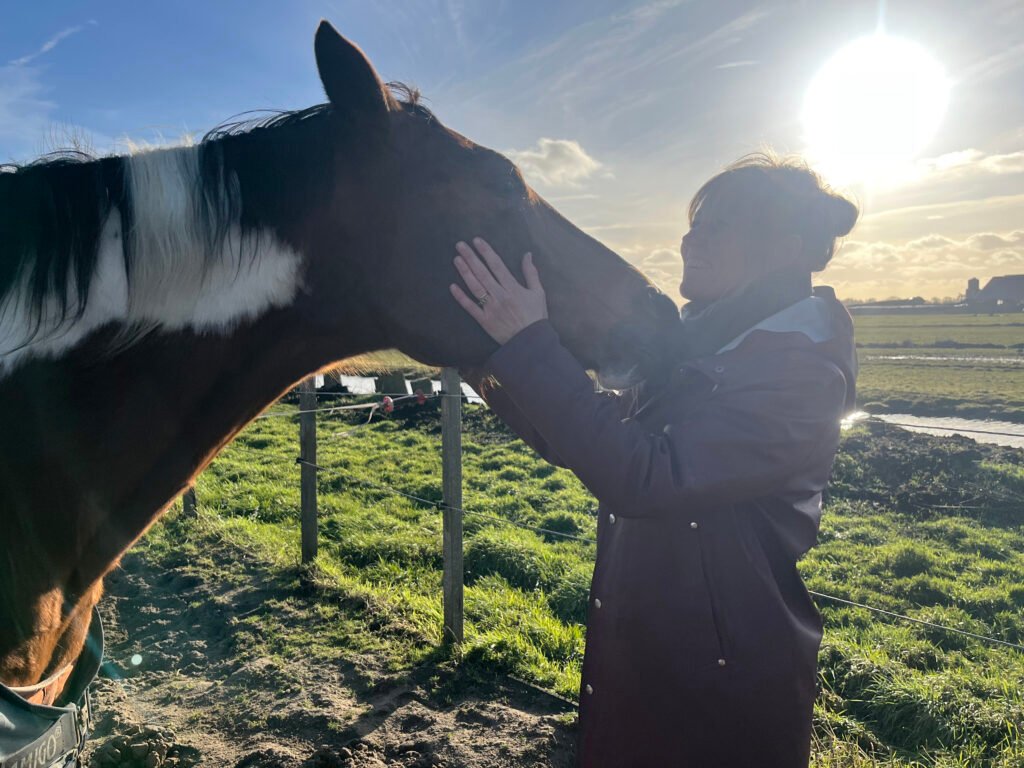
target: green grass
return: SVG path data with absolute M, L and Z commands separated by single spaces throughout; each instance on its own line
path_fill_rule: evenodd
M 1024 342 L 1024 313 L 1007 313 L 995 315 L 944 314 L 918 315 L 895 314 L 887 315 L 854 315 L 858 343 L 873 346 L 884 344 L 927 347 L 945 344 L 974 345 L 998 345 L 1012 350 Z
M 571 473 L 545 464 L 482 408 L 469 407 L 464 432 L 465 508 L 482 514 L 465 517 L 466 643 L 455 655 L 441 651 L 441 518 L 437 508 L 372 487 L 382 483 L 432 502 L 440 500 L 440 436 L 434 414 L 406 419 L 402 411 L 338 438 L 356 423 L 341 416 L 321 416 L 318 462 L 329 470 L 320 474 L 320 556 L 311 574 L 317 585 L 317 623 L 290 620 L 287 599 L 270 611 L 238 619 L 249 632 L 237 652 L 271 655 L 284 661 L 301 656 L 340 658 L 372 668 L 371 679 L 396 676 L 416 665 L 449 664 L 490 676 L 497 672 L 521 676 L 564 696 L 576 698 L 584 641 L 583 626 L 594 545 L 509 526 L 502 519 L 593 538 L 595 502 Z M 810 589 L 968 631 L 1024 644 L 1024 456 L 1018 451 L 903 434 L 872 425 L 846 433 L 827 500 L 820 544 L 800 563 Z M 822 691 L 815 713 L 815 766 L 1024 766 L 1024 653 L 923 626 L 893 621 L 853 607 L 822 600 L 826 631 L 820 659 Z M 216 548 L 237 548 L 284 572 L 298 567 L 299 468 L 295 464 L 297 425 L 290 416 L 254 421 L 198 480 L 199 518 L 170 515 L 148 533 L 141 545 L 144 556 L 171 563 L 184 557 L 209 569 L 211 577 L 229 578 L 208 554 Z
M 1024 347 L 1024 313 L 997 315 L 857 315 L 854 319 L 861 370 L 858 378 L 859 400 L 869 411 L 907 412 L 924 416 L 957 416 L 969 418 L 991 418 L 1024 423 L 1024 358 L 1019 354 Z

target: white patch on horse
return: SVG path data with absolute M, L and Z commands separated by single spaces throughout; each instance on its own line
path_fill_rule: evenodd
M 129 159 L 128 173 L 134 216 L 132 239 L 136 258 L 132 264 L 129 320 L 150 321 L 172 330 L 187 328 L 225 332 L 244 321 L 254 319 L 269 308 L 290 304 L 299 286 L 300 258 L 265 231 L 242 234 L 237 222 L 227 222 L 227 233 L 219 252 L 207 258 L 208 239 L 196 214 L 195 192 L 199 189 L 199 158 L 196 146 L 140 152 Z M 209 211 L 210 219 L 215 219 L 217 211 Z
M 226 235 L 216 254 L 207 254 L 209 240 L 197 215 L 194 196 L 199 187 L 198 149 L 192 146 L 145 151 L 126 159 L 133 212 L 131 282 L 126 279 L 119 211 L 112 210 L 102 230 L 99 254 L 83 316 L 75 318 L 78 306 L 73 275 L 69 277 L 67 319 L 61 322 L 56 296 L 45 297 L 42 320 L 34 336 L 27 277 L 0 305 L 0 377 L 9 373 L 19 363 L 32 358 L 59 357 L 82 342 L 91 332 L 112 321 L 123 325 L 122 346 L 140 338 L 143 331 L 160 330 L 226 334 L 273 308 L 290 304 L 301 284 L 301 257 L 266 230 L 242 234 L 238 222 L 224 222 Z

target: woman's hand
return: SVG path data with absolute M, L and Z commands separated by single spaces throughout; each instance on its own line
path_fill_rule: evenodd
M 455 266 L 466 285 L 469 295 L 457 284 L 451 284 L 450 289 L 455 299 L 498 344 L 503 344 L 534 322 L 547 318 L 546 297 L 530 253 L 524 255 L 522 265 L 526 286 L 522 286 L 487 242 L 481 238 L 473 238 L 473 247 L 463 242 L 456 243 L 458 254 L 454 260 Z

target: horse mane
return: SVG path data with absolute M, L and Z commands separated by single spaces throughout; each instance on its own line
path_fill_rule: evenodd
M 0 322 L 8 319 L 10 310 L 29 313 L 32 328 L 20 347 L 31 343 L 43 327 L 57 328 L 84 315 L 97 266 L 103 228 L 114 211 L 120 216 L 124 264 L 129 290 L 140 267 L 138 255 L 138 209 L 162 200 L 136 201 L 132 186 L 142 172 L 158 174 L 169 167 L 185 176 L 186 189 L 176 191 L 190 195 L 198 241 L 206 264 L 220 255 L 235 226 L 241 234 L 256 233 L 255 239 L 238 238 L 237 248 L 248 245 L 249 254 L 238 253 L 239 258 L 256 256 L 260 230 L 277 231 L 284 223 L 300 220 L 305 210 L 323 200 L 332 183 L 324 157 L 334 157 L 329 103 L 291 111 L 260 112 L 261 117 L 240 119 L 252 113 L 244 113 L 214 127 L 196 143 L 182 147 L 165 147 L 99 157 L 80 149 L 60 149 L 25 164 L 0 164 Z M 434 115 L 420 103 L 420 91 L 398 82 L 387 84 L 395 106 L 432 122 Z M 175 232 L 147 232 L 146 242 L 169 249 L 177 244 Z M 282 184 L 288 178 L 302 180 L 302 184 Z M 170 261 L 176 256 L 165 253 L 161 256 Z

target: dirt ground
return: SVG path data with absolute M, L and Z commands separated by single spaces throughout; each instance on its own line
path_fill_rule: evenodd
M 233 653 L 235 618 L 247 612 L 276 609 L 265 606 L 270 598 L 280 599 L 278 585 L 254 563 L 245 564 L 249 576 L 242 587 L 210 582 L 183 569 L 156 567 L 139 554 L 129 553 L 119 568 L 106 579 L 106 593 L 100 605 L 107 635 L 106 667 L 92 690 L 96 721 L 88 753 L 90 767 L 184 768 L 198 765 L 244 768 L 313 768 L 399 766 L 409 768 L 533 766 L 571 766 L 575 733 L 572 707 L 510 679 L 444 685 L 444 671 L 426 669 L 371 685 L 357 663 L 304 659 L 285 665 L 270 657 L 239 662 Z

